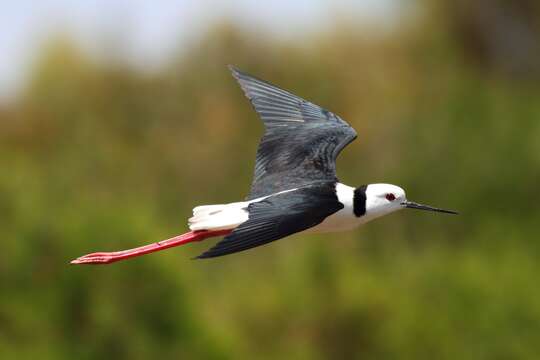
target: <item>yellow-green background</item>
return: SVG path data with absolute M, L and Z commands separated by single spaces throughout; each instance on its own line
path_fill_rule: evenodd
M 234 23 L 218 23 L 200 41 L 156 72 L 144 74 L 119 61 L 95 63 L 68 36 L 52 38 L 41 52 L 22 93 L 14 102 L 0 107 L 0 353 L 1 359 L 536 359 L 540 357 L 540 84 L 540 9 L 534 1 L 453 2 L 423 1 L 413 20 L 394 30 L 370 31 L 358 24 L 336 20 L 332 29 L 284 41 L 236 27 Z M 249 188 L 261 124 L 225 65 L 229 63 L 292 91 L 339 114 L 358 130 L 358 139 L 344 150 L 338 162 L 338 176 L 352 186 L 383 181 L 403 186 L 411 200 L 461 211 L 458 217 L 407 210 L 376 221 L 354 232 L 290 237 L 259 249 L 207 261 L 189 260 L 214 244 L 212 240 L 104 267 L 69 267 L 68 260 L 94 250 L 117 250 L 163 239 L 186 231 L 186 221 L 194 205 L 240 201 Z M 502 9 L 506 22 L 486 15 Z M 527 33 L 511 33 L 516 26 Z

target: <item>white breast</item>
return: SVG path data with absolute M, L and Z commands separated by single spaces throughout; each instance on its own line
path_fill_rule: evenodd
M 316 233 L 331 232 L 349 230 L 360 225 L 362 222 L 354 214 L 354 188 L 337 182 L 336 187 L 336 193 L 339 202 L 343 203 L 344 208 L 326 218 L 322 223 L 306 231 L 307 232 L 314 232 Z

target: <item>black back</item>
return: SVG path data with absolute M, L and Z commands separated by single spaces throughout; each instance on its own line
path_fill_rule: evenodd
M 342 209 L 344 205 L 337 200 L 334 182 L 319 182 L 291 191 L 271 196 L 261 201 L 251 203 L 248 208 L 249 219 L 238 227 L 212 248 L 199 256 L 198 258 L 209 258 L 221 256 L 257 247 L 307 229 L 321 223 L 325 218 Z
M 357 135 L 354 129 L 338 116 L 324 109 L 293 94 L 279 88 L 265 81 L 258 79 L 231 67 L 232 72 L 265 125 L 265 132 L 260 142 L 257 153 L 254 177 L 248 199 L 254 199 L 320 181 L 337 182 L 335 162 L 338 155 L 345 146 L 355 139 Z

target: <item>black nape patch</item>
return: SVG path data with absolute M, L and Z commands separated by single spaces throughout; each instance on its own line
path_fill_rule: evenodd
M 368 185 L 363 185 L 355 189 L 354 193 L 353 206 L 353 211 L 355 215 L 355 216 L 360 217 L 366 214 L 366 190 Z

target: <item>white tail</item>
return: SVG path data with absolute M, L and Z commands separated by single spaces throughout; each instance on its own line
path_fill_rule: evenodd
M 249 214 L 247 210 L 249 204 L 261 201 L 271 196 L 285 193 L 296 190 L 296 188 L 279 192 L 275 194 L 262 197 L 248 201 L 214 205 L 206 205 L 198 206 L 193 209 L 193 216 L 188 221 L 189 228 L 193 231 L 204 230 L 220 230 L 233 229 L 249 219 Z
M 198 206 L 193 209 L 193 216 L 188 221 L 189 227 L 191 231 L 206 230 L 218 230 L 233 229 L 248 219 L 247 207 L 250 202 L 236 202 L 236 203 L 213 205 L 206 205 Z

